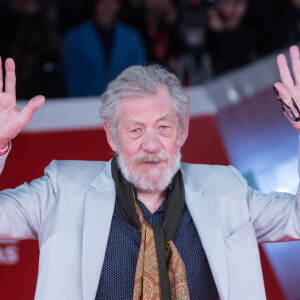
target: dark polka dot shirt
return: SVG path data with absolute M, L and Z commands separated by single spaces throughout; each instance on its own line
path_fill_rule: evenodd
M 137 261 L 141 240 L 141 232 L 136 228 L 123 218 L 119 205 L 116 201 L 105 257 L 95 300 L 130 300 L 133 296 L 134 280 Z M 175 235 L 172 239 L 184 262 L 186 267 L 188 286 L 191 300 L 218 300 L 218 294 L 212 274 L 202 244 L 195 226 L 187 207 L 185 206 L 182 216 Z M 151 214 L 144 204 L 138 200 L 138 203 L 145 218 L 149 222 L 153 224 L 162 224 L 166 199 L 155 213 Z

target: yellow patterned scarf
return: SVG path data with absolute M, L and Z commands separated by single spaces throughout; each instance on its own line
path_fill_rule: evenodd
M 140 222 L 142 225 L 141 230 L 142 236 L 135 277 L 133 300 L 156 300 L 161 299 L 160 279 L 155 242 L 153 230 L 151 224 L 146 221 L 137 202 L 135 202 L 137 212 Z M 167 265 L 169 280 L 170 299 L 174 300 L 179 299 L 185 300 L 190 299 L 188 290 L 185 266 L 181 257 L 173 242 L 171 240 L 165 243 L 165 256 Z
M 136 201 L 132 185 L 123 176 L 118 166 L 117 157 L 113 157 L 111 169 L 116 191 L 116 199 L 119 204 L 124 218 L 141 231 L 142 236 L 140 250 L 136 270 L 133 300 L 166 300 L 189 299 L 189 295 L 186 276 L 185 266 L 179 253 L 171 240 L 175 234 L 183 212 L 185 204 L 185 194 L 182 174 L 180 170 L 175 174 L 172 180 L 172 186 L 169 192 L 164 212 L 164 217 L 162 226 L 157 224 L 151 224 L 146 221 Z

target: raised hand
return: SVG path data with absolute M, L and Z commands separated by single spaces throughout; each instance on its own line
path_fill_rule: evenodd
M 292 68 L 292 74 L 290 71 L 287 62 L 286 57 L 281 53 L 277 58 L 277 62 L 280 74 L 281 82 L 277 82 L 273 85 L 277 90 L 284 103 L 288 105 L 292 109 L 295 116 L 299 118 L 299 113 L 295 107 L 293 103 L 292 99 L 294 99 L 296 105 L 300 108 L 300 63 L 299 50 L 297 46 L 292 46 L 290 49 L 290 56 Z M 300 122 L 296 122 L 291 120 L 285 112 L 286 116 L 296 130 L 300 133 Z
M 16 104 L 16 85 L 15 64 L 13 59 L 8 58 L 5 63 L 5 67 L 6 75 L 4 83 L 2 68 L 2 62 L 0 57 L 0 149 L 4 148 L 6 144 L 16 136 L 30 121 L 32 116 L 37 109 L 42 106 L 46 99 L 42 96 L 37 96 L 31 99 L 23 109 L 22 111 L 19 111 Z M 5 91 L 3 89 L 5 83 Z

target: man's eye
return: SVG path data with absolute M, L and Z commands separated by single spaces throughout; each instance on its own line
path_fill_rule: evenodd
M 164 125 L 160 126 L 160 129 L 165 130 L 169 127 L 167 126 L 162 126 Z
M 135 133 L 139 132 L 140 129 L 138 128 L 136 128 L 130 131 L 133 133 Z

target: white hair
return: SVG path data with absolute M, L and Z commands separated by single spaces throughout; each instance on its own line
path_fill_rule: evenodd
M 130 97 L 135 98 L 144 98 L 150 95 L 152 96 L 156 94 L 159 87 L 163 87 L 167 89 L 171 95 L 181 131 L 185 130 L 185 118 L 189 111 L 189 106 L 190 102 L 188 97 L 184 92 L 180 82 L 176 76 L 157 65 L 142 66 L 133 66 L 126 69 L 114 80 L 109 83 L 105 92 L 101 96 L 101 105 L 100 114 L 103 120 L 107 120 L 111 130 L 112 137 L 117 141 L 117 123 L 119 111 L 119 103 L 121 99 Z

